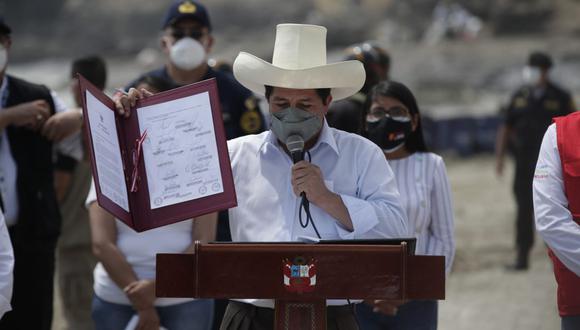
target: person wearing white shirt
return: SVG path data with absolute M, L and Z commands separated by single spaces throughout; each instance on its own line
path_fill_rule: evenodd
M 417 238 L 416 255 L 444 255 L 446 274 L 450 273 L 455 251 L 454 228 L 454 220 L 450 189 L 444 163 L 441 157 L 428 151 L 422 133 L 420 112 L 415 98 L 410 90 L 403 84 L 393 81 L 384 81 L 375 86 L 369 94 L 370 106 L 367 110 L 366 123 L 367 137 L 382 149 L 395 175 L 401 197 L 401 201 L 408 217 L 409 235 Z M 437 328 L 438 308 L 437 300 L 405 302 L 376 301 L 361 305 L 357 310 L 361 327 L 366 330 L 385 329 L 404 329 L 413 330 Z
M 11 311 L 11 304 L 10 304 L 12 293 L 13 279 L 14 257 L 11 242 L 5 222 L 4 216 L 2 211 L 0 208 L 0 320 L 6 312 Z
M 187 329 L 200 330 L 210 330 L 213 317 L 213 300 L 207 299 L 171 298 L 155 298 L 155 269 L 157 253 L 193 253 L 195 241 L 207 242 L 215 240 L 217 221 L 217 214 L 211 214 L 138 233 L 110 214 L 98 205 L 94 181 L 86 201 L 89 212 L 93 252 L 99 262 L 94 270 L 94 294 L 92 306 L 92 315 L 96 330 L 123 329 L 130 323 L 135 315 L 138 317 L 137 329 L 158 329 L 162 326 L 168 329 L 183 330 Z
M 578 143 L 580 136 L 580 113 L 576 112 L 567 116 L 556 118 L 555 123 L 550 126 L 543 138 L 534 176 L 533 185 L 534 210 L 536 229 L 549 248 L 549 255 L 553 263 L 556 280 L 558 284 L 557 295 L 558 310 L 562 320 L 561 326 L 562 330 L 580 329 L 580 154 Z
M 272 65 L 248 53 L 241 52 L 233 64 L 234 75 L 241 84 L 255 93 L 267 97 L 272 117 L 271 130 L 260 134 L 244 136 L 229 141 L 228 145 L 238 205 L 229 211 L 232 240 L 261 242 L 296 241 L 302 238 L 343 239 L 358 239 L 403 237 L 407 235 L 406 215 L 401 206 L 394 176 L 381 150 L 369 141 L 357 135 L 330 128 L 324 118 L 331 101 L 351 96 L 361 88 L 365 80 L 364 68 L 358 60 L 326 64 L 326 27 L 297 24 L 280 24 L 277 28 L 274 55 Z M 220 329 L 272 329 L 274 320 L 273 300 L 246 299 L 230 301 Z M 328 300 L 327 329 L 353 329 L 358 329 L 354 313 L 346 300 Z M 143 92 L 131 89 L 127 97 L 116 102 L 118 108 L 144 96 Z M 290 153 L 287 145 L 290 140 L 297 142 L 306 153 L 305 161 L 292 158 L 304 154 L 301 149 Z M 309 200 L 312 221 L 303 221 L 308 217 L 301 207 L 302 194 Z

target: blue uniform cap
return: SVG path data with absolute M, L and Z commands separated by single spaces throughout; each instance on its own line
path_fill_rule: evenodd
M 189 18 L 199 22 L 202 26 L 207 27 L 211 32 L 211 25 L 208 13 L 206 7 L 199 3 L 194 1 L 188 0 L 183 1 L 177 1 L 172 4 L 163 20 L 162 29 L 164 29 L 172 25 L 178 21 L 185 18 Z

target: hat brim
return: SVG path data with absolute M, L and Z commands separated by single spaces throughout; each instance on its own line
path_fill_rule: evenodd
M 365 72 L 362 63 L 356 60 L 339 62 L 305 69 L 294 70 L 277 67 L 255 56 L 245 52 L 240 52 L 233 64 L 233 72 L 236 79 L 244 86 L 256 94 L 264 96 L 265 92 L 265 85 L 276 87 L 290 88 L 295 89 L 307 89 L 330 88 L 333 99 L 338 100 L 348 97 L 358 92 L 364 84 L 365 80 Z

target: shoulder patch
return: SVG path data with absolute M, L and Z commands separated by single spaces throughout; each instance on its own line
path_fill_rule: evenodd
M 262 125 L 262 120 L 260 114 L 257 110 L 248 110 L 241 115 L 240 122 L 240 126 L 243 132 L 247 134 L 252 134 L 257 133 L 260 129 Z
M 544 103 L 544 108 L 549 111 L 558 111 L 560 108 L 560 102 L 557 100 L 545 100 Z
M 523 108 L 527 106 L 528 104 L 527 99 L 523 97 L 516 97 L 514 101 L 514 108 Z

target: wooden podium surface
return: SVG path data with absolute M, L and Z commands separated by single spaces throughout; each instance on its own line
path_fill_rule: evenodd
M 386 245 L 314 244 L 292 243 L 265 243 L 223 244 L 196 244 L 195 254 L 157 254 L 156 293 L 158 297 L 235 298 L 276 299 L 276 329 L 321 329 L 326 329 L 325 299 L 445 299 L 445 279 L 444 256 L 415 256 L 409 253 L 406 242 L 396 246 Z

